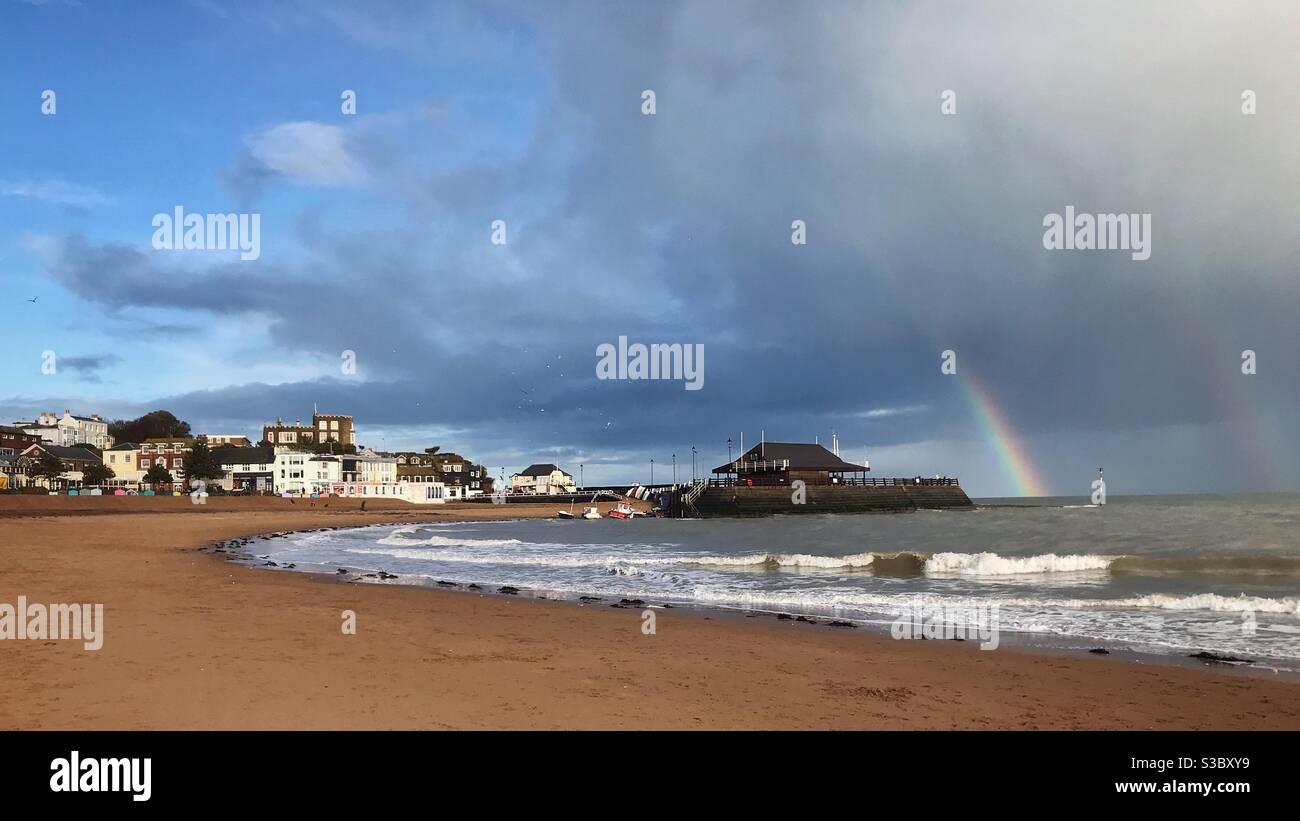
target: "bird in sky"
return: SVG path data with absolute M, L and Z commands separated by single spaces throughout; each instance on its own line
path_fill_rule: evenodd
M 36 303 L 38 298 L 39 297 L 35 297 L 28 300 L 27 301 L 32 303 Z

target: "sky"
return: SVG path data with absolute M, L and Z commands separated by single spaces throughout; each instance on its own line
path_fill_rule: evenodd
M 1300 490 L 1300 280 L 1297 276 L 1300 202 L 1300 6 L 1293 2 L 1212 3 L 682 2 L 138 2 L 0 0 L 0 289 L 6 304 L 0 359 L 0 422 L 29 419 L 42 410 L 127 418 L 166 407 L 201 432 L 260 435 L 262 423 L 325 412 L 354 414 L 361 443 L 383 451 L 441 446 L 509 474 L 533 462 L 554 462 L 594 485 L 654 479 L 706 472 L 757 441 L 840 441 L 842 455 L 881 476 L 956 475 L 972 496 L 1087 495 L 1100 466 L 1111 494 Z M 1084 213 L 1150 214 L 1152 254 L 1044 248 L 1044 218 L 1070 207 Z M 154 248 L 154 216 L 184 212 L 260 215 L 260 253 Z M 598 348 L 618 341 L 704 346 L 703 381 L 598 379 Z

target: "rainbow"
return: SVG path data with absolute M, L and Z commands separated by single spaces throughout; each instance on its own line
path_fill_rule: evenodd
M 966 371 L 962 371 L 961 380 L 978 420 L 985 429 L 1004 470 L 1012 481 L 1019 496 L 1030 497 L 1050 496 L 1046 485 L 1029 455 L 1028 449 L 1022 438 L 1018 436 L 1006 413 L 994 400 L 990 393 Z

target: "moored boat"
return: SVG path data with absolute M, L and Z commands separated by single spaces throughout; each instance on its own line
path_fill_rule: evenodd
M 625 503 L 620 503 L 608 512 L 607 516 L 611 518 L 622 519 L 631 519 L 638 513 L 631 506 Z

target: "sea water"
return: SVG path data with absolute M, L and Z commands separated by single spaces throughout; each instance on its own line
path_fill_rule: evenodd
M 1266 668 L 1300 671 L 1300 495 L 1115 497 L 1099 508 L 1078 499 L 990 500 L 975 510 L 853 515 L 805 515 L 752 519 L 523 520 L 378 526 L 299 534 L 252 545 L 254 552 L 305 571 L 334 573 L 339 569 L 398 574 L 400 583 L 507 585 L 563 597 L 639 598 L 651 602 L 803 614 L 887 626 L 919 600 L 954 609 L 997 605 L 1000 629 L 1037 644 L 1075 646 L 1081 642 L 1151 654 L 1182 655 L 1202 651 L 1247 658 Z

